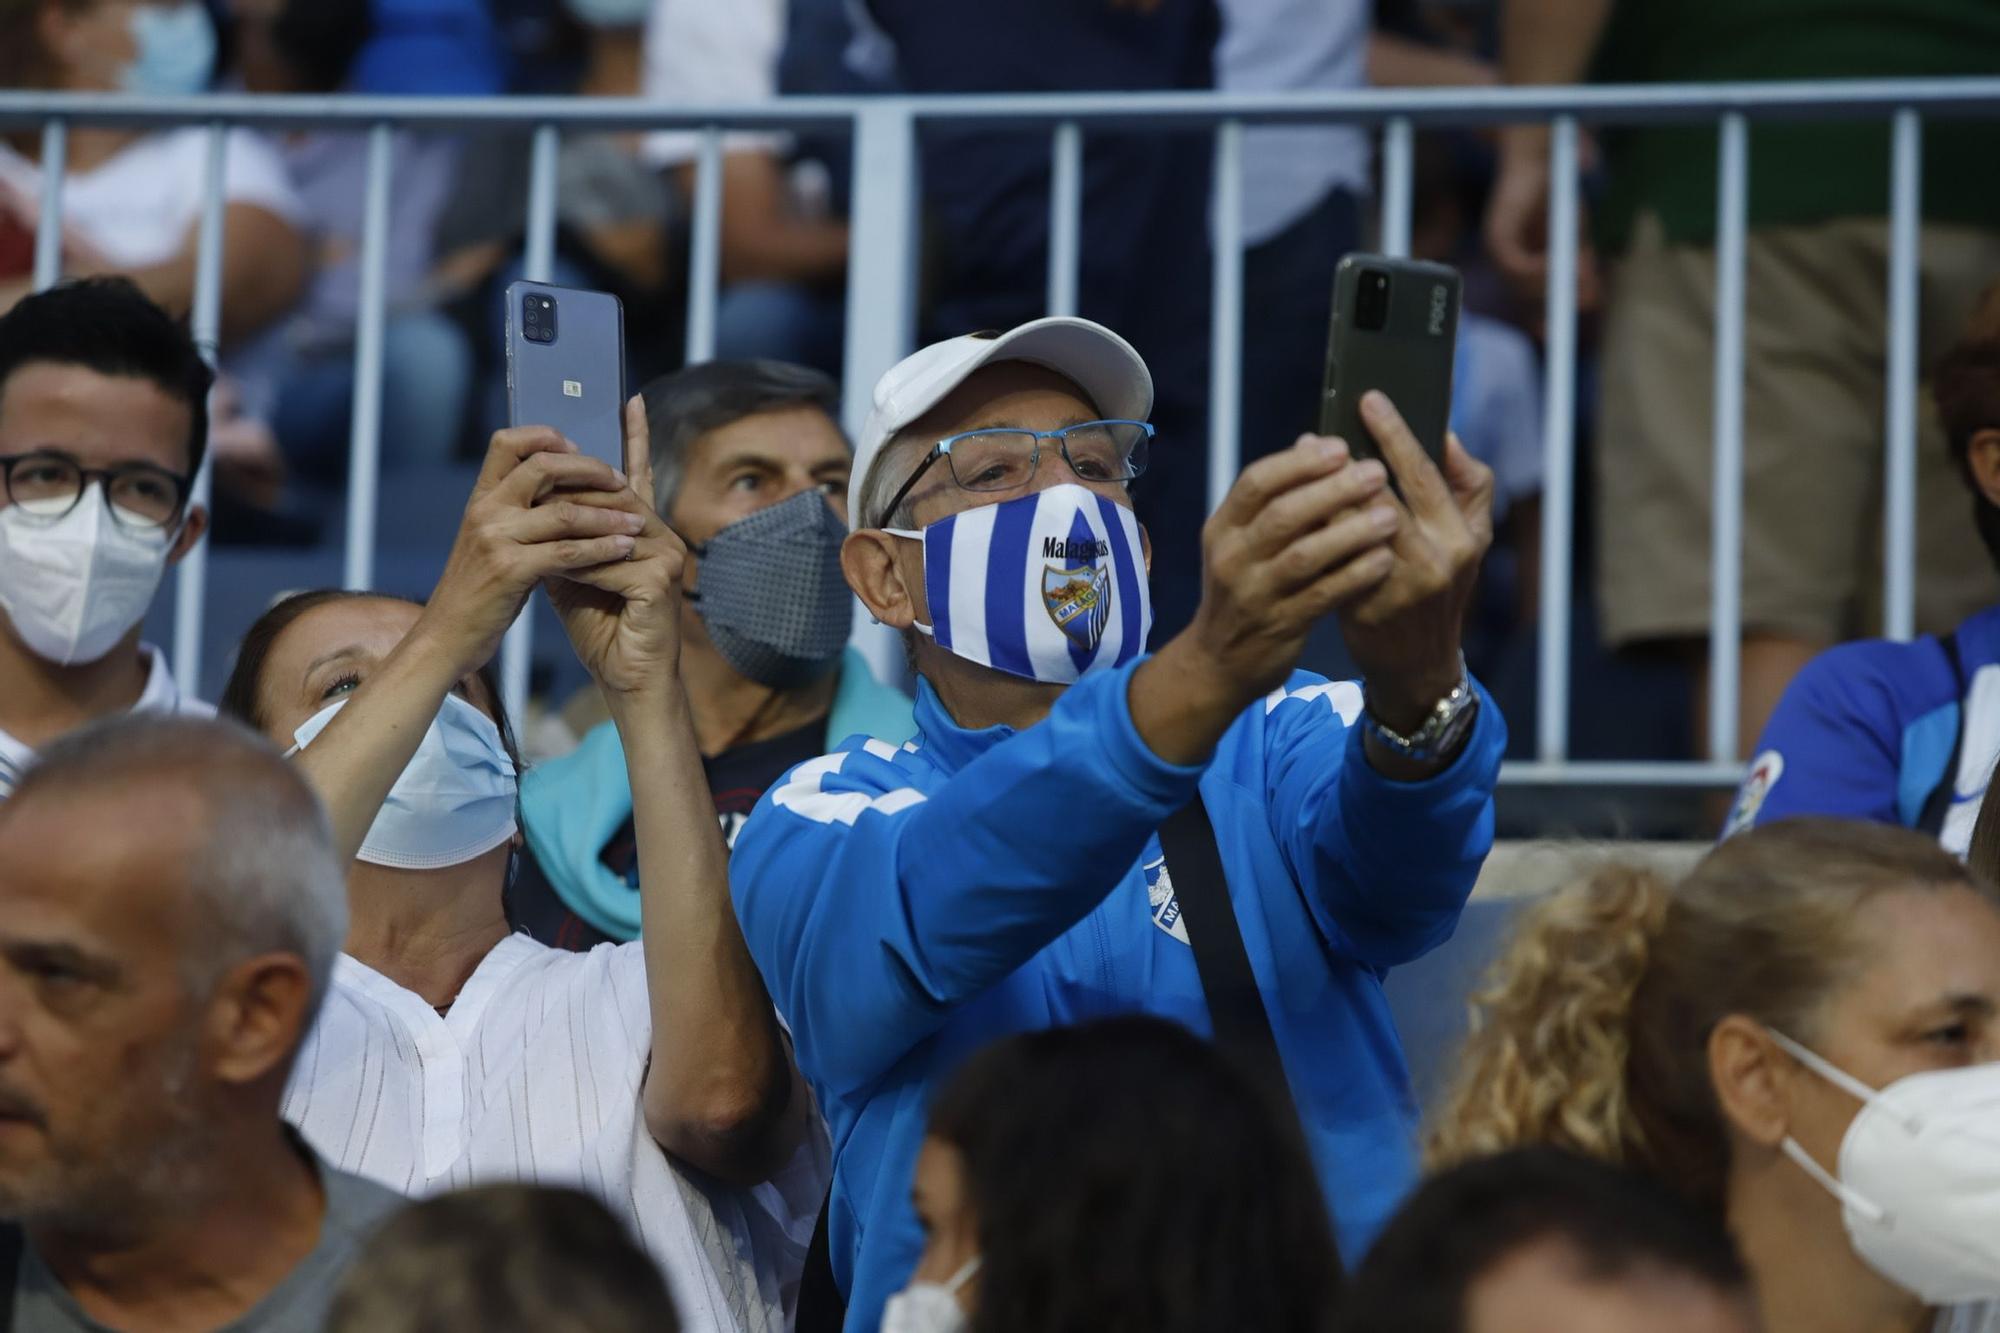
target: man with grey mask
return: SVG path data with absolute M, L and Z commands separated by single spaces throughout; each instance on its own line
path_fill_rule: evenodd
M 661 378 L 643 390 L 651 434 L 656 509 L 691 548 L 680 665 L 713 798 L 729 843 L 761 795 L 788 769 L 858 734 L 899 745 L 914 733 L 909 698 L 877 682 L 862 656 L 847 647 L 853 602 L 840 567 L 853 450 L 834 419 L 838 392 L 828 376 L 777 360 L 702 363 Z M 529 770 L 521 782 L 521 823 L 535 856 L 523 858 L 508 902 L 513 920 L 540 940 L 571 949 L 638 937 L 639 905 L 631 794 L 616 730 L 607 722 L 594 725 L 574 752 Z
M 206 449 L 211 372 L 185 328 L 123 278 L 75 282 L 23 299 L 0 319 L 0 801 L 5 801 L 41 748 L 77 727 L 124 711 L 209 714 L 213 709 L 180 693 L 159 650 L 140 643 L 140 626 L 166 573 L 206 532 L 207 512 L 189 498 Z

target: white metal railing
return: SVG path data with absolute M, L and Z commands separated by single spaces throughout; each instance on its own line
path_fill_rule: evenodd
M 672 106 L 635 99 L 214 96 L 184 100 L 0 92 L 0 128 L 41 127 L 44 184 L 34 270 L 38 287 L 60 274 L 61 198 L 70 125 L 205 126 L 209 134 L 192 328 L 204 349 L 218 345 L 225 132 L 230 127 L 350 129 L 369 133 L 344 579 L 351 588 L 371 585 L 375 550 L 391 140 L 397 127 L 533 129 L 524 268 L 530 280 L 550 277 L 555 233 L 557 156 L 563 132 L 650 129 L 701 130 L 692 223 L 687 347 L 691 361 L 712 355 L 720 264 L 721 134 L 724 129 L 851 129 L 854 145 L 844 396 L 848 429 L 858 430 L 874 378 L 911 348 L 915 332 L 919 124 L 1046 128 L 1051 135 L 1049 311 L 1076 309 L 1084 129 L 1213 128 L 1216 138 L 1210 403 L 1240 400 L 1243 309 L 1241 135 L 1245 125 L 1341 122 L 1378 130 L 1382 152 L 1381 248 L 1408 252 L 1415 128 L 1544 121 L 1553 124 L 1545 377 L 1546 421 L 1535 760 L 1507 766 L 1506 782 L 1701 785 L 1735 781 L 1741 598 L 1744 257 L 1751 120 L 1788 118 L 1888 119 L 1892 126 L 1883 588 L 1886 633 L 1908 639 L 1914 628 L 1917 270 L 1923 118 L 2000 115 L 2000 78 L 1286 93 L 1119 93 L 784 99 L 756 106 Z M 1718 171 L 1710 713 L 1705 762 L 1578 762 L 1568 758 L 1579 126 L 1658 122 L 1715 123 L 1720 139 Z M 198 680 L 207 567 L 200 545 L 180 566 L 173 654 L 181 680 Z M 1208 482 L 1212 502 L 1234 480 L 1241 458 L 1235 413 L 1211 411 Z M 516 717 L 525 701 L 531 621 L 522 616 L 503 645 L 503 696 Z M 207 496 L 206 467 L 195 492 Z

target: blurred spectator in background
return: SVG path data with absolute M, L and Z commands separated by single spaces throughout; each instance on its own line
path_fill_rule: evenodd
M 87 722 L 125 711 L 207 714 L 213 710 L 179 690 L 161 649 L 140 643 L 140 626 L 164 576 L 203 536 L 209 515 L 188 497 L 206 445 L 211 372 L 184 328 L 125 279 L 88 279 L 23 298 L 0 318 L 0 800 L 4 800 L 43 746 Z
M 1877 622 L 1887 320 L 1887 122 L 1760 124 L 1751 133 L 1745 313 L 1742 703 L 1734 752 L 1746 754 L 1793 675 L 1818 651 Z M 1712 127 L 1640 126 L 1603 135 L 1609 182 L 1597 237 L 1616 262 L 1608 276 L 1595 459 L 1604 633 L 1615 645 L 1668 644 L 1687 654 L 1706 711 L 1717 142 Z M 2000 67 L 2000 8 L 1985 0 L 1690 0 L 1668 6 L 1590 0 L 1506 0 L 1502 62 L 1509 82 L 1687 81 L 1978 74 Z M 1926 367 L 1961 324 L 1982 283 L 2000 267 L 2000 178 L 1990 171 L 1991 127 L 1942 119 L 1925 127 L 1925 223 L 1919 244 L 1922 356 Z M 1942 629 L 1997 595 L 1993 574 L 1980 560 L 1929 418 L 1919 453 L 1918 626 Z M 1496 259 L 1534 300 L 1545 277 L 1549 129 L 1509 126 L 1486 230 Z M 1599 283 L 1592 249 L 1581 254 L 1581 299 L 1594 302 Z
M 0 811 L 0 1018 L 0 1095 L 7 1131 L 0 1153 L 0 1215 L 21 1228 L 9 1236 L 10 1328 L 27 1333 L 91 1333 L 106 1329 L 223 1329 L 270 1333 L 317 1329 L 362 1235 L 401 1200 L 322 1161 L 278 1116 L 287 1076 L 328 986 L 347 917 L 342 871 L 325 814 L 304 781 L 273 749 L 239 727 L 190 718 L 130 717 L 101 722 L 58 741 Z
M 852 451 L 834 419 L 838 390 L 828 377 L 807 367 L 771 361 L 696 364 L 645 389 L 657 510 L 692 549 L 681 617 L 681 670 L 707 785 L 729 845 L 759 798 L 787 771 L 857 733 L 900 745 L 914 732 L 909 698 L 877 681 L 859 652 L 847 647 L 854 604 L 840 569 Z M 594 687 L 568 713 L 589 732 L 575 752 L 538 766 L 522 780 L 522 829 L 535 855 L 525 861 L 510 893 L 511 918 L 538 939 L 572 949 L 639 936 L 640 906 L 633 801 L 619 735 Z
M 301 131 L 285 134 L 277 144 L 312 225 L 318 270 L 302 306 L 256 352 L 255 370 L 244 368 L 252 413 L 270 418 L 295 474 L 321 490 L 305 504 L 316 520 L 339 503 L 348 462 L 360 280 L 360 252 L 367 195 L 368 137 L 354 131 Z M 427 282 L 433 260 L 432 232 L 451 189 L 459 147 L 457 140 L 434 133 L 398 131 L 393 142 L 385 277 L 389 308 L 383 332 L 382 457 L 388 468 L 451 460 L 459 443 L 471 382 L 471 353 L 464 330 L 437 310 Z M 359 56 L 381 37 L 371 19 L 371 0 L 231 0 L 235 32 L 242 85 L 257 93 L 331 93 L 349 86 Z M 239 535 L 269 540 L 278 534 L 246 515 Z
M 562 285 L 609 291 L 620 297 L 624 306 L 627 383 L 644 383 L 680 362 L 683 336 L 681 263 L 675 240 L 680 209 L 670 186 L 640 160 L 636 133 L 565 134 L 558 159 L 555 271 L 551 280 Z M 498 359 L 504 325 L 504 288 L 523 274 L 531 136 L 514 133 L 470 139 L 460 174 L 437 225 L 438 281 L 445 293 L 466 297 L 464 310 L 483 369 L 482 426 L 505 426 L 504 381 Z M 643 5 L 615 0 L 564 0 L 556 21 L 570 30 L 583 54 L 575 86 L 554 90 L 583 96 L 634 97 L 641 91 Z
M 464 1189 L 409 1205 L 379 1228 L 362 1248 L 336 1296 L 324 1333 L 447 1333 L 476 1330 L 482 1333 L 678 1333 L 680 1326 L 663 1276 L 618 1220 L 595 1198 L 573 1189 L 539 1185 L 501 1184 Z
M 1950 633 L 1906 643 L 1878 640 L 1835 646 L 1809 663 L 1791 683 L 1761 737 L 1724 834 L 1794 814 L 1825 814 L 1900 824 L 1936 836 L 1947 850 L 1964 855 L 2000 748 L 2000 604 L 1976 612 Z M 1968 328 L 1932 369 L 1932 388 L 1950 457 L 1970 493 L 1972 521 L 1989 561 L 2000 568 L 2000 284 L 1988 289 Z
M 684 1321 L 698 1329 L 775 1326 L 784 1319 L 824 1183 L 822 1138 L 727 901 L 725 851 L 704 787 L 677 665 L 679 544 L 634 488 L 649 485 L 643 411 L 627 408 L 627 478 L 541 427 L 497 434 L 444 572 L 426 607 L 368 594 L 315 593 L 281 602 L 248 632 L 223 705 L 293 751 L 329 806 L 354 916 L 329 1002 L 283 1105 L 288 1120 L 341 1166 L 412 1193 L 525 1177 L 588 1187 L 617 1212 L 672 1278 Z M 582 954 L 553 949 L 512 930 L 503 901 L 517 839 L 517 770 L 485 664 L 539 581 L 562 573 L 547 589 L 617 721 L 633 797 L 646 940 Z
M 368 0 L 374 31 L 357 58 L 351 75 L 352 89 L 360 93 L 483 96 L 504 92 L 507 72 L 504 51 L 490 11 L 490 0 Z M 346 4 L 348 0 L 327 0 L 334 5 Z
M 1761 1333 L 1747 1272 L 1721 1224 L 1642 1176 L 1556 1149 L 1529 1147 L 1477 1158 L 1444 1171 L 1421 1185 L 1370 1251 L 1349 1288 L 1339 1325 L 1341 1333 Z
M 185 317 L 193 305 L 197 245 L 207 169 L 207 129 L 199 127 L 159 130 L 71 126 L 62 189 L 62 272 L 67 275 L 121 274 L 174 315 Z M 0 0 L 0 86 L 85 93 L 123 91 L 170 97 L 203 93 L 213 77 L 218 34 L 201 0 Z M 302 206 L 271 144 L 251 130 L 227 131 L 223 178 L 225 243 L 220 281 L 220 316 L 226 368 L 248 339 L 289 312 L 304 289 L 311 267 Z M 242 495 L 255 504 L 272 505 L 285 468 L 272 434 L 236 386 L 226 380 L 209 408 L 219 503 Z M 0 309 L 28 292 L 42 189 L 40 133 L 11 133 L 0 146 Z
M 762 357 L 803 363 L 837 373 L 844 334 L 842 288 L 848 241 L 846 222 L 829 212 L 829 186 L 823 166 L 793 162 L 797 143 L 791 136 L 740 132 L 723 138 L 721 273 L 723 288 L 717 313 L 715 356 L 724 358 Z M 645 45 L 644 93 L 657 100 L 700 105 L 762 102 L 777 96 L 788 33 L 787 0 L 735 0 L 723 5 L 700 0 L 654 0 L 636 7 L 627 0 L 626 7 L 650 8 Z M 670 170 L 685 199 L 693 198 L 699 133 L 667 130 L 646 136 L 643 155 L 652 166 Z
M 62 188 L 65 274 L 124 274 L 172 314 L 185 315 L 193 301 L 197 236 L 205 176 L 207 130 L 200 128 L 154 131 L 73 127 Z M 209 86 L 217 42 L 213 23 L 201 0 L 5 0 L 0 3 L 0 84 L 10 88 L 81 92 L 131 92 L 167 97 L 198 94 Z M 240 340 L 290 310 L 310 269 L 299 204 L 281 162 L 268 143 L 246 130 L 228 131 L 224 176 L 226 248 L 220 295 L 224 340 Z M 5 201 L 5 227 L 32 237 L 37 225 L 41 189 L 39 133 L 16 133 L 0 149 L 0 201 Z M 16 265 L 0 289 L 0 306 L 27 293 L 32 249 L 10 248 Z
M 884 1330 L 966 1329 L 984 1333 L 1203 1333 L 1224 1329 L 1317 1333 L 1332 1327 L 1342 1275 L 1313 1168 L 1295 1116 L 1218 1049 L 1174 1022 L 1134 1015 L 1004 1038 L 974 1055 L 938 1092 L 916 1167 L 912 1196 L 926 1244 L 910 1285 L 889 1300 Z M 939 1316 L 950 1305 L 962 1312 L 955 1322 Z
M 1993 1111 L 2000 1089 L 2000 894 L 1919 833 L 1869 824 L 1801 819 L 1778 822 L 1720 844 L 1676 887 L 1643 870 L 1611 866 L 1530 910 L 1475 1003 L 1475 1024 L 1455 1089 L 1432 1131 L 1432 1156 L 1447 1163 L 1523 1144 L 1546 1143 L 1636 1167 L 1727 1222 L 1754 1277 L 1766 1333 L 1873 1333 L 1885 1329 L 1993 1333 L 2000 1325 L 2000 1173 L 1993 1164 Z

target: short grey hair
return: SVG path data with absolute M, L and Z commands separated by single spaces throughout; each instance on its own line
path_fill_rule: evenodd
M 833 379 L 816 369 L 769 358 L 711 361 L 689 366 L 650 382 L 641 393 L 648 421 L 655 510 L 663 516 L 670 512 L 684 478 L 687 452 L 701 436 L 750 416 L 791 407 L 816 407 L 837 421 L 839 393 Z
M 238 723 L 217 719 L 132 713 L 88 725 L 57 740 L 43 751 L 7 803 L 10 811 L 45 794 L 63 800 L 108 785 L 150 782 L 196 793 L 206 812 L 185 870 L 190 892 L 195 895 L 208 928 L 188 942 L 190 955 L 182 961 L 191 989 L 204 995 L 231 966 L 264 952 L 289 952 L 305 960 L 311 979 L 314 1011 L 324 994 L 348 927 L 346 868 L 340 863 L 327 813 L 306 780 L 264 739 Z
M 917 438 L 907 430 L 893 435 L 880 446 L 869 461 L 860 492 L 862 513 L 850 517 L 855 528 L 909 527 L 914 518 L 906 495 L 895 513 L 881 512 L 897 489 L 908 479 L 901 468 L 891 471 L 888 465 L 891 459 L 902 453 L 902 446 Z

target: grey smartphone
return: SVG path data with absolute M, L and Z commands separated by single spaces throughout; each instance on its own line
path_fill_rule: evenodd
M 581 451 L 623 469 L 624 347 L 622 305 L 615 295 L 518 280 L 506 288 L 506 369 L 510 424 L 551 426 L 577 445 Z
M 1363 253 L 1346 254 L 1337 265 L 1318 433 L 1343 438 L 1356 457 L 1379 456 L 1379 450 L 1360 417 L 1359 400 L 1369 389 L 1387 394 L 1433 461 L 1442 460 L 1449 419 L 1456 336 L 1462 286 L 1459 272 L 1446 265 Z

